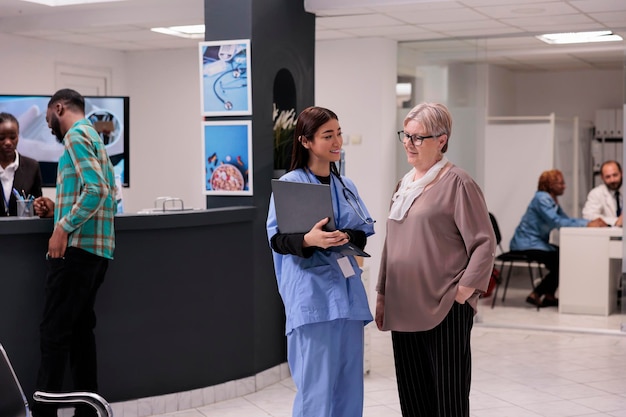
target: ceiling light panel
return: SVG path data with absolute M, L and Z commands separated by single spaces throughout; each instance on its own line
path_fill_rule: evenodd
M 188 25 L 186 26 L 182 26 L 160 27 L 151 28 L 151 31 L 154 32 L 174 36 L 190 39 L 204 39 L 205 29 L 205 25 Z
M 97 3 L 106 3 L 111 2 L 126 1 L 124 0 L 20 0 L 27 2 L 40 4 L 53 7 L 60 6 L 79 5 Z
M 618 35 L 613 34 L 611 31 L 593 31 L 591 32 L 580 32 L 560 33 L 546 34 L 537 36 L 538 39 L 549 44 L 571 44 L 584 43 L 601 42 L 622 41 L 623 39 Z

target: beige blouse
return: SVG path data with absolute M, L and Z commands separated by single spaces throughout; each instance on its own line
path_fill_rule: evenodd
M 401 221 L 387 220 L 387 231 L 376 290 L 385 296 L 384 320 L 383 329 L 398 331 L 425 331 L 433 328 L 443 321 L 455 301 L 455 296 L 459 285 L 477 289 L 467 301 L 476 311 L 479 294 L 486 291 L 494 262 L 496 241 L 482 192 L 468 173 L 453 165 L 414 201 L 405 218 Z

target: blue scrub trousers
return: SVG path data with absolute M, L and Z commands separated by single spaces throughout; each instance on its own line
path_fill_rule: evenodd
M 288 351 L 288 361 L 293 380 L 297 389 L 293 410 L 293 417 L 361 417 L 363 412 L 363 370 L 364 348 L 364 322 L 360 320 L 351 320 L 339 319 L 333 321 L 309 324 L 297 328 L 287 335 Z

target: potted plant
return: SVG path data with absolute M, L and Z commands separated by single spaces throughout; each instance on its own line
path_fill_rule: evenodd
M 296 122 L 296 116 L 295 109 L 285 110 L 279 110 L 274 103 L 273 108 L 273 120 L 274 124 L 273 128 L 274 144 L 273 148 L 274 160 L 274 176 L 278 177 L 284 173 L 289 167 L 291 156 L 291 150 Z

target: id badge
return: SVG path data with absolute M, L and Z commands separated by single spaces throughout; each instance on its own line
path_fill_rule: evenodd
M 339 258 L 338 257 L 337 261 L 342 272 L 345 278 L 348 278 L 355 275 L 354 269 L 351 264 L 349 259 L 347 256 L 343 256 Z

